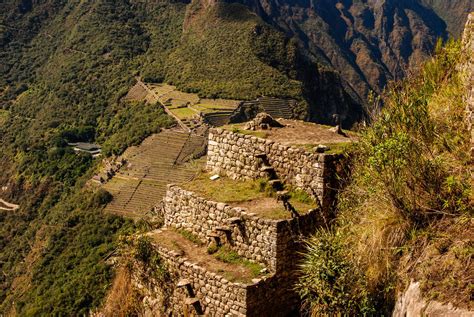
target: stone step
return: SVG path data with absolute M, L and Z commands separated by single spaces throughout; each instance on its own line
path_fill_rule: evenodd
M 199 299 L 195 297 L 190 297 L 192 298 L 188 298 L 185 300 L 185 304 L 188 305 L 195 305 L 199 303 Z
M 282 184 L 281 180 L 277 179 L 273 179 L 269 181 L 269 184 L 272 188 L 277 189 L 282 189 L 283 187 L 283 182 Z
M 219 226 L 221 227 L 216 227 L 215 231 L 216 230 L 217 231 L 226 232 L 230 232 L 233 230 L 230 227 L 226 226 Z
M 274 172 L 274 168 L 271 166 L 262 166 L 264 167 L 260 168 L 260 171 L 263 172 Z
M 227 221 L 229 224 L 234 225 L 238 224 L 242 222 L 242 219 L 239 217 L 230 217 L 232 218 L 228 218 Z
M 190 281 L 186 279 L 184 279 L 180 280 L 177 284 L 178 289 L 179 288 L 184 287 L 191 286 L 191 285 Z
M 277 197 L 282 198 L 288 198 L 289 196 L 289 192 L 286 190 L 282 190 L 284 191 L 279 191 L 275 194 L 277 194 Z

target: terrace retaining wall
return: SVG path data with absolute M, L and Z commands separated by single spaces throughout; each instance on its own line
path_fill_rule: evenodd
M 276 272 L 287 271 L 294 268 L 298 252 L 301 246 L 301 238 L 307 236 L 316 230 L 319 214 L 318 210 L 313 210 L 297 218 L 279 220 L 263 219 L 243 208 L 233 207 L 223 203 L 214 202 L 201 197 L 192 192 L 183 189 L 175 185 L 168 185 L 167 193 L 164 199 L 163 209 L 165 226 L 182 229 L 192 233 L 204 241 L 212 241 L 209 234 L 222 226 L 227 226 L 232 230 L 227 234 L 221 231 L 220 236 L 221 243 L 248 259 L 264 265 L 270 270 Z M 241 224 L 230 227 L 227 220 L 234 217 L 241 217 Z
M 199 307 L 206 316 L 286 316 L 298 307 L 298 297 L 292 286 L 295 278 L 294 273 L 278 276 L 274 275 L 255 280 L 248 284 L 231 282 L 218 274 L 209 271 L 201 266 L 191 262 L 185 257 L 176 252 L 157 245 L 153 244 L 169 274 L 169 279 L 165 282 L 154 277 L 152 273 L 141 265 L 136 263 L 132 280 L 133 286 L 140 290 L 143 297 L 142 302 L 145 309 L 144 316 L 155 316 L 160 313 L 165 314 L 197 316 L 194 306 L 186 305 L 185 300 L 190 297 L 187 290 L 176 286 L 180 280 L 187 279 L 190 283 L 193 294 L 199 301 Z
M 269 162 L 276 172 L 279 178 L 285 182 L 302 189 L 312 195 L 315 192 L 323 207 L 329 207 L 334 201 L 335 191 L 330 190 L 337 187 L 336 172 L 338 164 L 342 157 L 341 155 L 316 153 L 307 151 L 301 148 L 283 145 L 277 142 L 213 127 L 209 133 L 207 164 L 207 169 L 220 174 L 224 174 L 233 179 L 256 179 L 267 175 L 260 171 L 262 161 L 255 156 L 260 153 L 266 153 Z

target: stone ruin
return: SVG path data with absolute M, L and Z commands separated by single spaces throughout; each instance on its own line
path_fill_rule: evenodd
M 168 185 L 166 196 L 160 205 L 164 220 L 164 227 L 147 235 L 167 234 L 170 230 L 184 230 L 208 245 L 224 246 L 247 260 L 262 265 L 264 275 L 246 282 L 231 281 L 221 272 L 213 271 L 190 259 L 187 255 L 169 248 L 156 241 L 152 242 L 170 274 L 171 282 L 167 284 L 166 295 L 161 294 L 161 298 L 166 297 L 168 302 L 166 314 L 176 316 L 286 316 L 300 309 L 299 295 L 293 289 L 298 276 L 298 260 L 304 247 L 303 240 L 321 227 L 321 215 L 330 209 L 334 199 L 335 169 L 341 159 L 340 155 L 318 153 L 280 144 L 276 142 L 217 128 L 210 129 L 207 162 L 207 170 L 237 180 L 267 178 L 278 194 L 279 199 L 288 202 L 282 184 L 289 184 L 302 189 L 315 197 L 320 206 L 301 215 L 295 212 L 287 219 L 267 219 L 254 213 L 250 210 L 207 199 L 173 184 Z M 139 274 L 134 274 L 133 284 L 142 291 L 144 305 L 147 310 L 147 315 L 154 316 L 164 307 L 160 299 L 160 286 L 157 281 L 141 279 Z
M 264 112 L 261 113 L 258 113 L 254 119 L 246 123 L 244 127 L 245 130 L 249 130 L 253 131 L 258 130 L 269 130 L 272 128 L 281 128 L 285 126 L 279 122 L 273 118 L 273 117 L 268 114 Z

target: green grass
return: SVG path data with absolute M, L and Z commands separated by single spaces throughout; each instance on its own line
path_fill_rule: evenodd
M 220 127 L 221 128 L 235 133 L 239 133 L 245 135 L 249 135 L 264 139 L 268 137 L 268 133 L 264 131 L 255 131 L 242 129 L 245 124 L 241 123 L 236 123 L 238 124 L 231 124 Z
M 193 117 L 197 114 L 196 112 L 189 108 L 185 107 L 186 108 L 176 108 L 170 109 L 174 115 L 175 114 L 179 119 L 189 119 Z
M 214 201 L 222 202 L 232 204 L 244 203 L 264 198 L 269 198 L 276 199 L 274 190 L 268 185 L 268 181 L 264 179 L 238 181 L 225 177 L 221 177 L 214 181 L 208 179 L 211 175 L 207 173 L 200 173 L 193 181 L 182 184 L 183 188 L 194 192 Z M 315 207 L 315 202 L 306 192 L 286 186 L 290 193 L 290 202 L 297 210 L 300 214 L 304 214 L 309 210 Z M 259 211 L 248 210 L 251 212 L 256 212 L 262 217 L 268 219 L 285 219 L 290 217 L 289 213 L 285 211 L 282 205 L 278 203 L 278 207 L 266 208 L 259 206 Z
M 259 181 L 236 181 L 226 177 L 222 177 L 214 181 L 208 179 L 211 175 L 207 173 L 200 173 L 193 181 L 182 184 L 183 188 L 203 195 L 216 201 L 228 203 L 235 202 L 241 202 L 266 197 L 267 195 L 264 191 L 260 191 Z
M 351 151 L 353 145 L 357 143 L 351 142 L 344 142 L 324 143 L 324 142 L 320 144 L 330 147 L 328 148 L 330 149 L 324 152 L 326 154 L 343 154 Z M 310 152 L 314 152 L 314 148 L 318 146 L 315 144 L 297 144 L 293 146 L 302 148 Z
M 234 110 L 235 108 L 235 106 L 230 106 L 215 104 L 204 104 L 198 103 L 200 104 L 193 105 L 193 108 L 205 113 L 211 113 L 216 111 L 225 110 Z
M 217 259 L 225 263 L 240 265 L 242 265 L 247 268 L 251 272 L 252 278 L 258 277 L 261 273 L 263 266 L 257 263 L 252 262 L 238 255 L 238 253 L 234 251 L 229 249 L 225 246 L 222 246 L 212 255 Z

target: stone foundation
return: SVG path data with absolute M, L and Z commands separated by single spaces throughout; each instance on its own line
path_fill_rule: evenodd
M 262 264 L 272 271 L 277 272 L 286 270 L 294 266 L 294 260 L 297 256 L 296 252 L 299 250 L 300 239 L 314 232 L 316 227 L 319 214 L 317 210 L 313 210 L 297 218 L 279 220 L 263 219 L 243 208 L 233 207 L 226 204 L 207 200 L 189 191 L 184 190 L 175 185 L 168 185 L 168 190 L 164 200 L 164 216 L 165 226 L 185 230 L 192 233 L 204 241 L 213 241 L 208 235 L 212 232 L 218 231 L 221 243 L 246 258 Z M 242 221 L 237 225 L 228 224 L 231 218 L 238 218 Z M 228 227 L 229 232 L 219 232 L 219 227 Z
M 226 175 L 233 179 L 256 179 L 267 175 L 260 171 L 262 164 L 261 160 L 257 158 L 258 154 L 265 153 L 270 164 L 274 169 L 281 180 L 296 187 L 304 190 L 310 194 L 316 193 L 323 207 L 329 207 L 334 200 L 334 193 L 331 189 L 336 187 L 336 166 L 341 159 L 341 155 L 316 153 L 307 151 L 301 148 L 283 145 L 273 141 L 215 128 L 210 129 L 207 162 L 207 169 L 217 173 Z
M 170 280 L 166 284 L 153 278 L 149 272 L 144 272 L 143 268 L 135 268 L 132 281 L 135 287 L 140 290 L 143 296 L 142 302 L 145 309 L 145 316 L 156 316 L 162 314 L 172 313 L 172 316 L 196 316 L 201 313 L 207 316 L 285 316 L 298 308 L 298 298 L 292 287 L 295 277 L 294 273 L 283 275 L 273 275 L 265 278 L 253 280 L 250 284 L 231 282 L 218 274 L 209 271 L 176 252 L 154 244 L 152 245 L 158 253 L 170 276 Z M 190 284 L 191 295 L 186 287 L 178 287 L 179 282 L 186 279 Z M 186 301 L 191 298 L 195 298 L 199 301 L 194 305 L 187 304 Z M 167 311 L 163 311 L 164 307 L 166 301 Z

